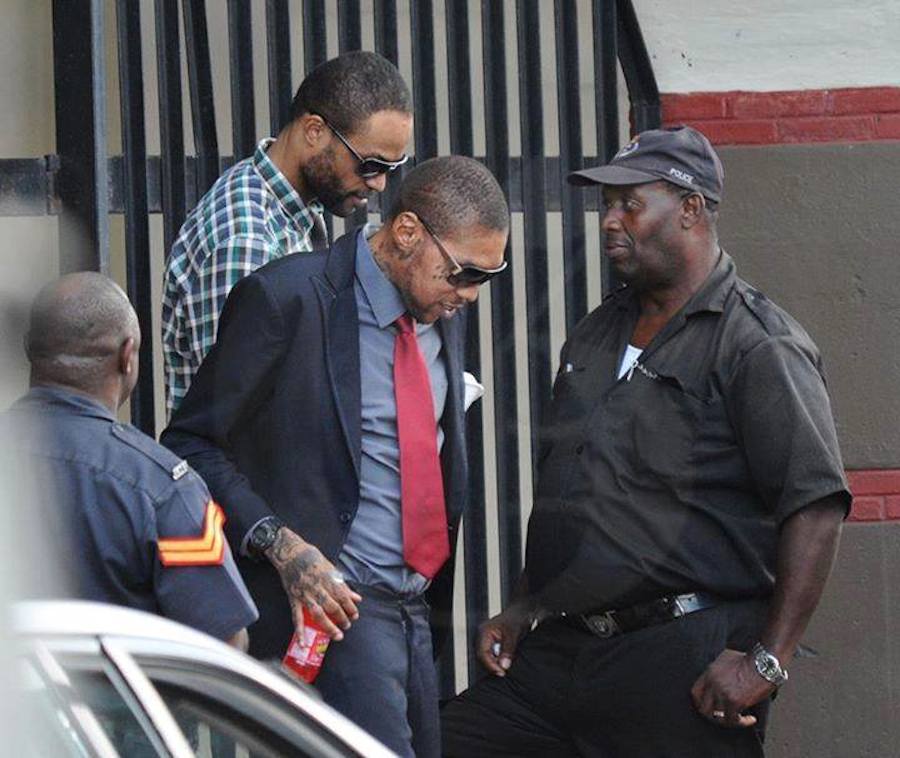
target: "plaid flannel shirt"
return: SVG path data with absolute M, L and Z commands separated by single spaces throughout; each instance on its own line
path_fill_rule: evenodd
M 290 253 L 311 251 L 315 214 L 322 214 L 322 206 L 314 201 L 307 206 L 285 177 L 268 157 L 266 152 L 273 140 L 269 138 L 260 142 L 252 156 L 236 164 L 220 177 L 188 216 L 175 241 L 166 262 L 162 308 L 162 341 L 165 367 L 166 405 L 169 416 L 178 407 L 203 359 L 214 343 L 219 318 L 229 291 L 240 279 L 267 263 Z

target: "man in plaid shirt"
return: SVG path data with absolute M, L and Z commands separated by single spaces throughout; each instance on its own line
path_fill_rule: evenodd
M 291 120 L 275 138 L 262 139 L 252 156 L 239 162 L 222 175 L 189 214 L 166 260 L 162 309 L 162 341 L 164 354 L 167 410 L 169 416 L 178 407 L 205 355 L 215 342 L 218 319 L 229 291 L 239 280 L 266 263 L 289 254 L 326 246 L 323 209 L 343 218 L 366 205 L 368 193 L 384 191 L 387 175 L 407 160 L 404 151 L 412 132 L 411 95 L 399 72 L 389 61 L 372 52 L 353 52 L 339 56 L 315 68 L 300 85 L 292 103 Z

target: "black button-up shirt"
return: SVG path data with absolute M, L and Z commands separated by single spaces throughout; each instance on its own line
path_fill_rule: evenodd
M 617 368 L 639 316 L 637 297 L 627 288 L 617 291 L 578 325 L 563 348 L 547 425 L 543 431 L 537 494 L 529 528 L 526 568 L 530 587 L 551 610 L 578 612 L 626 606 L 666 594 L 703 590 L 728 598 L 765 597 L 772 591 L 779 524 L 792 514 L 819 499 L 837 493 L 850 503 L 819 354 L 810 337 L 790 316 L 736 276 L 733 260 L 724 252 L 705 284 L 649 343 L 630 372 L 617 380 Z

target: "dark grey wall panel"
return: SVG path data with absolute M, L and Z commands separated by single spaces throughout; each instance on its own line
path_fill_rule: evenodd
M 736 260 L 740 274 L 789 311 L 809 331 L 823 352 L 845 463 L 848 468 L 892 468 L 900 466 L 900 214 L 896 177 L 900 175 L 900 143 L 850 144 L 721 148 L 726 170 L 726 190 L 720 218 L 721 242 Z
M 769 758 L 882 758 L 900 755 L 900 593 L 896 588 L 900 572 L 900 522 L 878 524 L 850 524 L 845 527 L 836 568 L 822 602 L 803 641 L 818 652 L 818 656 L 794 661 L 789 668 L 791 677 L 778 696 L 773 712 L 767 744 Z

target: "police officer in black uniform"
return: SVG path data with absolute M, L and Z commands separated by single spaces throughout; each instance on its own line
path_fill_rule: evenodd
M 198 475 L 182 460 L 133 427 L 116 421 L 116 410 L 129 397 L 137 379 L 140 332 L 134 312 L 124 292 L 108 278 L 90 271 L 65 276 L 41 290 L 32 305 L 26 349 L 31 366 L 30 391 L 16 402 L 0 421 L 5 463 L 16 467 L 11 478 L 30 483 L 27 502 L 39 516 L 35 521 L 48 549 L 59 562 L 65 587 L 38 588 L 39 594 L 66 595 L 150 611 L 186 624 L 246 650 L 247 628 L 259 615 L 236 568 L 222 529 L 224 516 Z M 44 562 L 35 560 L 30 568 L 39 573 Z
M 708 138 L 690 127 L 641 132 L 606 165 L 573 173 L 572 183 L 602 186 L 604 251 L 622 286 L 571 331 L 562 350 L 550 408 L 543 427 L 538 480 L 530 519 L 524 571 L 511 603 L 479 630 L 478 658 L 492 674 L 443 708 L 444 757 L 612 756 L 628 758 L 762 756 L 765 719 L 773 692 L 788 680 L 787 669 L 825 585 L 850 501 L 819 353 L 811 338 L 795 320 L 738 276 L 734 262 L 719 245 L 717 220 L 724 187 L 724 169 Z

